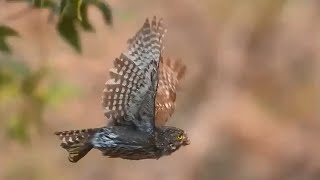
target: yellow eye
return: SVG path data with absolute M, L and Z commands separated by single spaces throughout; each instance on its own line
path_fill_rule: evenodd
M 181 134 L 177 136 L 178 140 L 182 140 L 183 139 L 183 135 Z

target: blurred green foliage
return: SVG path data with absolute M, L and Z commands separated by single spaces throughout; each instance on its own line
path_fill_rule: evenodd
M 0 60 L 0 108 L 0 119 L 4 120 L 2 127 L 5 127 L 7 136 L 13 139 L 15 139 L 23 143 L 27 143 L 29 141 L 30 131 L 33 128 L 37 130 L 43 129 L 43 115 L 44 111 L 47 106 L 55 106 L 71 98 L 79 96 L 80 90 L 75 86 L 54 77 L 53 72 L 47 67 L 41 67 L 36 70 L 32 70 L 28 65 L 21 61 L 4 58 Z
M 105 1 L 101 0 L 6 0 L 9 2 L 25 2 L 30 4 L 30 8 L 45 8 L 50 10 L 51 14 L 49 18 L 53 16 L 59 16 L 59 20 L 56 26 L 56 28 L 62 38 L 78 52 L 80 53 L 82 51 L 80 39 L 77 27 L 79 25 L 84 31 L 89 32 L 94 32 L 94 28 L 89 21 L 88 14 L 88 7 L 93 6 L 97 7 L 101 12 L 103 16 L 104 20 L 107 25 L 112 25 L 112 13 L 111 8 Z M 17 33 L 12 29 L 4 25 L 0 27 L 0 51 L 11 52 L 11 50 L 5 40 L 6 37 L 12 35 L 17 35 Z M 10 29 L 10 33 L 5 33 L 9 31 Z
M 9 46 L 6 41 L 6 38 L 10 36 L 18 36 L 18 33 L 16 31 L 9 27 L 8 26 L 0 25 L 0 51 L 7 52 L 7 53 L 11 53 L 11 48 L 10 50 Z
M 0 126 L 5 129 L 5 133 L 9 138 L 14 139 L 22 143 L 28 143 L 30 139 L 31 130 L 41 131 L 43 128 L 43 114 L 47 106 L 53 106 L 58 105 L 68 99 L 78 96 L 81 91 L 77 87 L 52 76 L 53 70 L 44 63 L 38 69 L 34 69 L 24 62 L 6 56 L 0 58 Z M 94 32 L 94 28 L 89 21 L 88 14 L 88 7 L 91 5 L 96 6 L 102 13 L 105 22 L 108 26 L 112 24 L 112 15 L 110 6 L 105 2 L 101 0 L 7 0 L 7 2 L 23 2 L 31 5 L 27 8 L 45 8 L 50 10 L 49 21 L 54 15 L 59 17 L 56 28 L 62 38 L 79 53 L 81 52 L 81 43 L 77 26 L 81 27 L 83 31 Z M 0 51 L 10 54 L 12 51 L 6 40 L 10 36 L 18 36 L 17 31 L 5 25 L 0 25 Z
M 33 70 L 26 64 L 21 61 L 18 61 L 10 59 L 2 59 L 0 62 L 0 105 L 1 107 L 0 118 L 4 120 L 4 127 L 6 127 L 6 133 L 8 137 L 21 141 L 19 142 L 28 143 L 30 133 L 29 131 L 31 127 L 35 127 L 37 130 L 41 130 L 43 126 L 42 120 L 44 111 L 47 106 L 57 105 L 64 101 L 79 95 L 80 91 L 77 87 L 58 79 L 54 78 L 52 71 L 46 67 L 41 67 L 37 70 Z
M 111 25 L 112 23 L 112 16 L 110 8 L 108 4 L 99 0 L 61 0 L 60 7 L 60 17 L 58 25 L 57 24 L 57 29 L 60 34 L 67 42 L 73 46 L 76 51 L 81 52 L 81 45 L 76 27 L 78 23 L 82 29 L 86 31 L 93 32 L 94 30 L 93 26 L 90 23 L 88 17 L 88 6 L 93 5 L 97 7 L 102 13 L 106 24 Z

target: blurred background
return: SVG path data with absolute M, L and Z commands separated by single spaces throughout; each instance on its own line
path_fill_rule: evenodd
M 87 15 L 95 30 L 95 34 L 79 31 L 82 54 L 78 52 L 64 41 L 56 30 L 57 17 L 48 22 L 49 10 L 41 8 L 26 10 L 27 4 L 0 1 L 0 23 L 13 28 L 19 33 L 19 37 L 7 38 L 12 53 L 0 53 L 0 179 L 7 180 L 93 179 L 98 180 L 116 180 L 121 179 L 144 180 L 191 180 L 195 179 L 212 180 L 320 180 L 320 88 L 320 5 L 318 0 L 261 0 L 257 1 L 243 0 L 164 0 L 160 1 L 138 0 L 109 0 L 113 18 L 113 25 L 106 25 L 104 18 L 98 8 L 90 7 Z M 190 145 L 169 156 L 156 160 L 131 161 L 105 158 L 97 151 L 92 151 L 84 158 L 76 164 L 68 163 L 66 151 L 59 147 L 60 141 L 53 135 L 53 131 L 103 126 L 106 122 L 100 102 L 103 88 L 113 61 L 126 47 L 126 41 L 140 28 L 147 17 L 151 18 L 154 15 L 163 17 L 168 29 L 165 39 L 165 56 L 182 59 L 188 70 L 177 98 L 177 108 L 169 124 L 186 129 L 192 141 Z

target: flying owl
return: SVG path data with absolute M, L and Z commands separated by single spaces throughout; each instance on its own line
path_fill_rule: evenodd
M 141 29 L 128 42 L 128 46 L 127 50 L 114 60 L 114 65 L 110 72 L 110 79 L 106 83 L 102 98 L 102 105 L 104 109 L 104 115 L 109 119 L 109 123 L 105 127 L 88 129 L 54 132 L 61 140 L 61 146 L 69 152 L 69 161 L 74 163 L 78 161 L 88 153 L 93 148 L 101 151 L 103 155 L 112 158 L 120 158 L 132 160 L 151 159 L 158 159 L 163 156 L 169 155 L 177 150 L 182 146 L 186 146 L 190 143 L 187 133 L 183 130 L 175 127 L 165 126 L 166 122 L 173 113 L 175 109 L 176 94 L 180 80 L 185 76 L 186 66 L 179 60 L 163 59 L 162 54 L 164 48 L 162 42 L 166 31 L 161 18 L 158 22 L 155 16 L 151 22 L 147 19 Z

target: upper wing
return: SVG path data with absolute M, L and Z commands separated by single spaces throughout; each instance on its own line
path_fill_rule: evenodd
M 160 58 L 159 73 L 159 83 L 156 98 L 156 122 L 155 122 L 157 127 L 163 126 L 168 120 L 168 119 L 173 113 L 175 109 L 176 94 L 178 87 L 179 80 L 184 77 L 186 70 L 186 66 L 179 60 L 172 61 L 169 57 L 164 61 L 161 56 Z
M 131 40 L 127 51 L 121 54 L 120 57 L 115 59 L 114 66 L 110 71 L 111 80 L 107 81 L 103 94 L 102 104 L 105 109 L 105 116 L 109 118 L 113 124 L 135 126 L 138 130 L 150 132 L 154 129 L 155 105 L 155 99 L 158 82 L 158 67 L 161 53 L 163 48 L 162 41 L 165 31 L 162 21 L 157 22 L 155 16 L 150 24 L 148 18 L 142 27 Z

